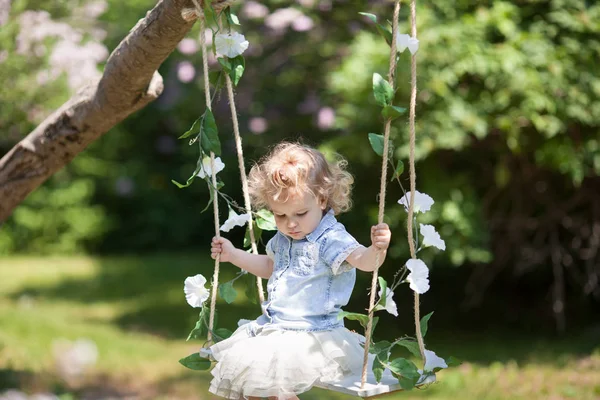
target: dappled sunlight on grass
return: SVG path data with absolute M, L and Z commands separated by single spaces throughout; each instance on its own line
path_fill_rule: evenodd
M 178 359 L 194 352 L 201 346 L 200 342 L 185 342 L 185 338 L 197 319 L 198 309 L 191 309 L 184 300 L 183 287 L 185 277 L 201 273 L 211 279 L 213 263 L 208 257 L 194 255 L 96 258 L 82 257 L 60 258 L 39 258 L 25 257 L 0 259 L 0 322 L 0 390 L 17 387 L 26 392 L 53 390 L 57 393 L 73 393 L 75 397 L 86 395 L 124 397 L 133 394 L 141 398 L 163 399 L 213 399 L 207 391 L 210 373 L 188 371 L 178 364 Z M 460 367 L 438 373 L 439 382 L 426 389 L 392 395 L 387 398 L 415 399 L 425 397 L 433 399 L 594 399 L 600 397 L 600 354 L 591 352 L 598 344 L 591 333 L 573 338 L 558 339 L 485 333 L 443 332 L 434 329 L 427 335 L 428 345 L 441 355 L 454 355 L 465 361 Z M 71 340 L 86 338 L 92 340 L 98 348 L 98 362 L 77 382 L 66 382 L 57 373 L 53 356 L 53 343 L 60 338 Z M 259 308 L 244 296 L 242 285 L 237 285 L 240 294 L 234 304 L 219 304 L 219 326 L 233 328 L 239 318 L 255 318 Z M 299 396 L 303 399 L 344 399 L 348 396 L 316 389 Z M 222 282 L 231 279 L 237 271 L 227 263 L 223 268 Z M 386 325 L 386 329 L 378 332 L 382 335 L 398 335 L 394 326 Z

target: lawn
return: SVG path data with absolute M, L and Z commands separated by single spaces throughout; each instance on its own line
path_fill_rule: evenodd
M 201 342 L 186 342 L 185 338 L 197 318 L 197 312 L 186 304 L 182 288 L 185 277 L 199 273 L 212 277 L 213 261 L 203 255 L 157 255 L 104 258 L 76 257 L 61 258 L 45 257 L 0 258 L 0 398 L 7 389 L 16 389 L 28 393 L 52 392 L 64 399 L 142 398 L 147 399 L 213 399 L 207 391 L 210 373 L 189 371 L 178 365 L 178 359 L 194 352 L 201 346 Z M 441 332 L 432 330 L 428 336 L 428 346 L 443 356 L 451 354 L 463 360 L 462 366 L 438 374 L 439 382 L 426 389 L 390 395 L 389 399 L 567 399 L 600 399 L 600 341 L 598 332 L 583 331 L 577 335 L 558 339 L 547 336 L 489 332 Z M 82 339 L 94 342 L 98 358 L 80 375 L 65 375 L 56 352 L 62 338 L 71 341 Z M 234 327 L 238 318 L 254 318 L 259 308 L 242 295 L 231 305 L 218 305 L 220 326 Z M 299 397 L 303 399 L 344 399 L 350 397 L 316 389 Z M 231 265 L 223 265 L 223 281 L 231 278 L 235 271 Z M 386 327 L 385 332 L 394 335 L 394 327 Z

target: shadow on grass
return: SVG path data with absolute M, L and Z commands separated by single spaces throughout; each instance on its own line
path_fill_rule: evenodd
M 186 277 L 200 273 L 211 281 L 214 263 L 208 256 L 186 255 L 137 256 L 98 258 L 97 274 L 89 278 L 66 278 L 49 287 L 30 285 L 11 295 L 14 300 L 25 294 L 56 300 L 87 304 L 108 302 L 123 310 L 112 322 L 124 330 L 150 333 L 171 339 L 184 339 L 196 322 L 199 310 L 190 308 L 185 301 L 182 283 Z M 591 353 L 598 344 L 597 333 L 592 330 L 582 330 L 573 335 L 557 338 L 549 331 L 532 329 L 536 320 L 524 320 L 521 324 L 506 320 L 507 307 L 517 307 L 513 299 L 502 299 L 490 309 L 462 312 L 458 302 L 447 300 L 460 298 L 461 286 L 457 283 L 465 280 L 455 271 L 450 271 L 447 276 L 432 276 L 431 279 L 446 283 L 423 298 L 421 305 L 422 316 L 432 309 L 436 311 L 430 322 L 430 329 L 426 341 L 428 347 L 445 357 L 452 355 L 460 359 L 483 364 L 513 360 L 517 362 L 545 362 L 560 365 L 568 358 Z M 414 336 L 411 292 L 403 287 L 394 295 L 400 312 L 399 319 L 383 313 L 374 340 L 388 340 L 405 335 Z M 234 330 L 240 318 L 253 319 L 260 313 L 259 306 L 241 296 L 232 304 L 218 303 L 218 326 Z M 368 301 L 366 289 L 369 285 L 370 274 L 361 273 L 352 299 L 346 310 L 363 313 Z M 233 278 L 238 269 L 223 262 L 219 282 L 225 282 Z M 235 283 L 238 292 L 244 293 L 245 285 L 253 284 L 254 278 L 249 274 Z M 347 327 L 362 333 L 360 326 L 355 321 L 347 321 Z
M 199 309 L 193 309 L 186 303 L 183 288 L 184 278 L 200 273 L 211 281 L 214 262 L 209 257 L 157 255 L 150 257 L 114 257 L 97 259 L 97 274 L 90 278 L 70 277 L 64 279 L 54 286 L 27 286 L 10 295 L 13 301 L 25 295 L 48 299 L 88 304 L 109 302 L 123 311 L 113 322 L 124 330 L 147 332 L 172 339 L 185 338 L 197 321 Z M 261 312 L 257 300 L 255 304 L 245 299 L 239 299 L 232 304 L 218 304 L 218 316 L 223 327 L 235 327 L 239 318 L 254 318 Z M 233 278 L 238 270 L 227 264 L 222 264 L 219 281 L 223 283 Z M 244 276 L 235 285 L 243 294 L 244 288 L 240 281 L 251 280 L 251 276 Z

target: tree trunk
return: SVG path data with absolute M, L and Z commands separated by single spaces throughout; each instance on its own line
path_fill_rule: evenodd
M 195 8 L 192 0 L 160 0 L 156 6 L 141 19 L 109 57 L 103 75 L 99 81 L 82 89 L 55 112 L 47 118 L 32 132 L 0 159 L 0 223 L 6 220 L 18 204 L 48 178 L 68 163 L 90 144 L 132 113 L 142 108 L 161 94 L 163 89 L 163 78 L 156 72 L 158 68 L 192 27 L 195 21 L 195 15 L 186 12 L 182 17 L 182 10 Z M 213 0 L 215 8 L 226 6 L 229 1 Z

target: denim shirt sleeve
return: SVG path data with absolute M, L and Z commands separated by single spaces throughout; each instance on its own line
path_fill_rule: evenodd
M 271 238 L 267 243 L 265 248 L 267 256 L 272 260 L 275 261 L 275 247 L 276 249 L 275 243 L 277 238 L 277 234 Z
M 334 275 L 337 275 L 348 271 L 354 268 L 345 259 L 355 250 L 361 246 L 354 237 L 349 234 L 341 223 L 336 223 L 334 227 L 327 232 L 322 239 L 321 248 L 320 246 L 322 260 L 331 268 Z

